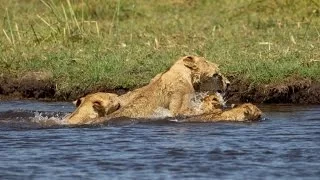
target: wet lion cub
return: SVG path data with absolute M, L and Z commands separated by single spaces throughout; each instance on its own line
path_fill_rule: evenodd
M 83 124 L 90 123 L 90 120 L 94 118 L 103 117 L 115 111 L 119 108 L 120 104 L 119 98 L 117 94 L 99 92 L 97 93 L 90 94 L 83 97 L 82 97 L 77 100 L 73 102 L 76 106 L 77 108 L 73 113 L 66 117 L 66 120 L 68 124 Z
M 239 105 L 227 110 L 223 110 L 224 104 L 224 102 L 219 95 L 220 94 L 216 94 L 212 95 L 208 95 L 203 99 L 201 109 L 202 107 L 202 114 L 193 116 L 182 121 L 187 122 L 206 122 L 227 121 L 253 121 L 261 119 L 262 114 L 263 114 L 261 110 L 256 106 L 250 103 L 246 103 L 241 105 Z

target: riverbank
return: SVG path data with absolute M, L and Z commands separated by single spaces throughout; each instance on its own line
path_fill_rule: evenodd
M 320 82 L 303 79 L 289 79 L 285 80 L 285 83 L 277 84 L 278 83 L 272 84 L 257 85 L 240 78 L 228 77 L 231 81 L 231 85 L 227 95 L 228 102 L 240 103 L 241 102 L 266 103 L 283 103 L 306 104 L 320 104 Z M 129 91 L 129 88 L 118 87 L 114 89 L 111 89 L 106 86 L 95 86 L 84 89 L 79 87 L 69 92 L 63 94 L 59 94 L 56 88 L 57 82 L 52 81 L 50 74 L 37 72 L 35 73 L 28 73 L 20 78 L 6 77 L 0 77 L 0 100 L 25 99 L 33 99 L 55 101 L 72 101 L 87 94 L 100 91 L 116 93 L 120 95 Z
M 148 83 L 151 78 L 170 67 L 180 56 L 193 55 L 203 56 L 207 59 L 220 65 L 221 72 L 234 79 L 230 100 L 265 102 L 311 103 L 318 102 L 318 85 L 320 81 L 320 35 L 318 27 L 320 27 L 320 5 L 315 1 L 258 0 L 250 1 L 243 0 L 236 3 L 232 0 L 219 1 L 167 0 L 134 0 L 130 1 L 116 0 L 72 1 L 42 0 L 14 0 L 8 1 L 0 0 L 0 8 L 2 23 L 0 23 L 0 78 L 1 84 L 0 93 L 3 97 L 28 98 L 44 98 L 56 100 L 70 100 L 90 92 L 101 91 L 117 91 L 121 93 Z

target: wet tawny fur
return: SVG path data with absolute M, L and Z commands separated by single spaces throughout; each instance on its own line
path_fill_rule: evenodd
M 200 90 L 205 91 L 225 91 L 229 83 L 229 82 L 225 77 L 221 75 L 218 65 L 208 61 L 204 57 L 186 56 L 179 59 L 168 71 L 159 74 L 152 79 L 149 84 L 126 94 L 120 97 L 120 102 L 121 106 L 119 110 L 111 114 L 102 120 L 98 121 L 104 121 L 113 118 L 120 117 L 143 118 L 151 117 L 157 108 L 164 108 L 169 110 L 172 116 L 183 115 L 187 115 L 192 111 L 190 108 L 190 101 L 195 92 Z
M 91 119 L 97 118 L 99 117 L 103 117 L 115 111 L 119 108 L 120 104 L 120 102 L 119 98 L 117 94 L 99 92 L 97 93 L 90 94 L 77 100 L 73 102 L 77 107 L 77 109 L 71 114 L 67 117 L 66 118 L 67 123 L 70 124 L 85 124 L 89 123 Z
M 262 114 L 263 114 L 261 110 L 256 106 L 250 103 L 244 103 L 246 104 L 239 105 L 231 109 L 227 110 L 217 109 L 213 108 L 211 111 L 207 112 L 204 114 L 191 117 L 185 119 L 185 122 L 208 122 L 227 121 L 232 122 L 251 121 L 255 121 L 261 119 Z
M 222 95 L 213 94 L 212 95 L 208 95 L 204 97 L 201 103 L 201 114 L 205 114 L 217 112 L 222 112 L 222 107 L 223 109 L 224 103 L 222 97 L 219 97 Z

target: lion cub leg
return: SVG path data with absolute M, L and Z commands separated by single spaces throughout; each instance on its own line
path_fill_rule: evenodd
M 178 116 L 187 116 L 190 112 L 191 114 L 191 110 L 189 106 L 191 99 L 191 95 L 189 94 L 179 95 L 181 94 L 175 94 L 172 98 L 172 99 L 169 104 L 169 109 L 173 117 Z

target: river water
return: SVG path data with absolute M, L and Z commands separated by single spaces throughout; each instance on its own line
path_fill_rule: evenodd
M 64 125 L 48 126 L 49 119 L 59 119 L 75 109 L 71 103 L 59 102 L 16 101 L 0 102 L 0 179 L 157 179 L 312 179 L 319 179 L 320 175 L 320 106 L 274 105 L 257 105 L 264 111 L 266 119 L 260 122 L 242 123 L 179 123 L 160 121 L 154 121 L 150 123 L 141 123 L 125 121 L 121 123 L 97 126 L 68 127 Z

